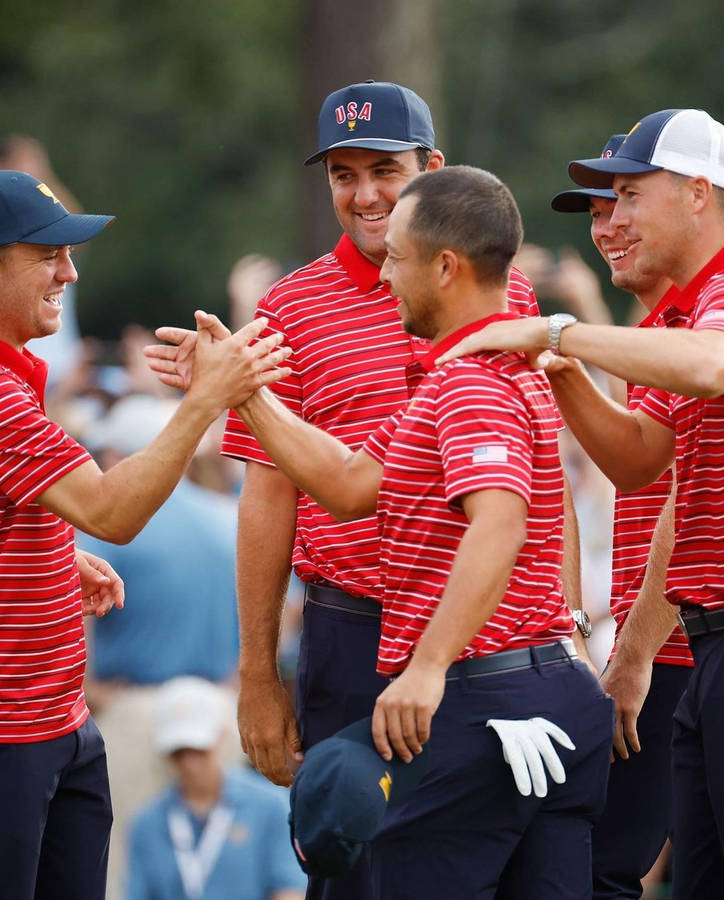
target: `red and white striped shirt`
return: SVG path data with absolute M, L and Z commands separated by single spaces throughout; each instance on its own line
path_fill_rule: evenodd
M 76 563 L 72 527 L 33 501 L 36 497 L 64 475 L 90 458 L 86 451 L 45 416 L 42 403 L 47 366 L 25 350 L 22 354 L 0 341 L 0 557 L 0 743 L 35 742 L 58 737 L 79 728 L 88 715 L 82 685 L 85 668 L 85 646 L 82 619 L 80 582 Z
M 547 643 L 571 635 L 573 620 L 562 595 L 561 572 L 563 537 L 563 478 L 558 452 L 558 413 L 545 375 L 530 368 L 523 354 L 488 352 L 462 358 L 435 369 L 434 359 L 466 335 L 505 315 L 497 315 L 465 327 L 438 344 L 423 360 L 428 372 L 410 403 L 371 434 L 363 449 L 384 466 L 377 510 L 381 548 L 380 565 L 384 589 L 382 627 L 378 661 L 379 674 L 391 675 L 404 669 L 443 592 L 461 539 L 469 524 L 462 508 L 461 497 L 478 490 L 501 489 L 519 494 L 528 504 L 527 535 L 498 608 L 457 659 L 486 655 L 505 649 Z
M 298 416 L 337 437 L 354 450 L 362 446 L 370 432 L 407 402 L 425 372 L 415 358 L 426 351 L 430 343 L 404 333 L 397 309 L 398 301 L 379 280 L 379 268 L 365 258 L 345 233 L 333 251 L 278 281 L 260 302 L 256 314 L 269 317 L 268 333 L 281 332 L 293 352 L 288 364 L 293 374 L 272 387 L 279 398 Z M 382 599 L 379 578 L 379 541 L 375 516 L 341 524 L 301 491 L 298 498 L 297 527 L 292 562 L 295 572 L 302 580 L 330 584 L 354 595 Z M 228 419 L 221 453 L 270 465 L 270 461 L 233 411 Z M 522 316 L 539 314 L 532 286 L 520 272 L 512 270 L 508 293 L 509 307 Z
M 698 604 L 710 609 L 724 608 L 724 396 L 712 399 L 692 398 L 653 389 L 648 391 L 639 408 L 658 421 L 675 429 L 677 489 L 674 547 L 668 570 L 666 596 L 672 604 Z M 692 329 L 724 331 L 724 248 L 689 283 L 677 299 L 678 307 L 691 310 L 688 326 Z
M 667 470 L 659 479 L 642 489 L 629 493 L 616 492 L 614 509 L 611 598 L 610 609 L 616 624 L 616 638 L 641 589 L 646 571 L 653 534 L 661 512 L 670 492 L 672 483 L 671 471 Z M 671 289 L 661 300 L 655 309 L 639 323 L 639 327 L 681 327 L 687 324 L 689 316 L 675 305 L 679 291 Z M 658 663 L 692 666 L 693 660 L 687 639 L 678 625 L 653 659 Z M 628 409 L 636 410 L 650 389 L 644 387 L 627 384 Z

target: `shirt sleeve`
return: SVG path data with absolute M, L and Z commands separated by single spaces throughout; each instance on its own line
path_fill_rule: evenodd
M 494 370 L 465 361 L 453 368 L 441 384 L 436 410 L 438 438 L 443 464 L 446 498 L 449 504 L 459 507 L 463 496 L 474 491 L 488 489 L 502 489 L 518 493 L 529 505 L 531 492 L 533 438 L 531 426 L 531 412 L 520 392 L 510 380 Z
M 65 475 L 91 458 L 88 452 L 59 426 L 48 419 L 33 399 L 19 387 L 4 384 L 0 389 L 0 420 L 3 424 L 0 430 L 0 489 L 17 506 L 21 507 L 33 501 L 45 490 Z
M 232 409 L 228 415 L 220 453 L 234 458 L 251 461 L 273 466 L 272 462 L 249 431 L 240 416 Z M 302 415 L 302 386 L 293 351 L 291 356 L 284 364 L 292 369 L 291 374 L 281 381 L 271 385 L 269 389 L 297 416 Z M 255 317 L 266 316 L 269 321 L 267 328 L 260 334 L 261 339 L 280 332 L 283 336 L 283 344 L 289 346 L 290 342 L 281 314 L 276 311 L 276 286 L 273 286 L 260 302 Z
M 674 425 L 671 417 L 670 406 L 670 396 L 669 392 L 656 388 L 651 388 L 646 392 L 637 408 L 638 409 L 661 424 L 673 429 Z
M 714 277 L 704 289 L 697 303 L 694 313 L 694 320 L 692 324 L 692 330 L 724 330 L 724 275 Z

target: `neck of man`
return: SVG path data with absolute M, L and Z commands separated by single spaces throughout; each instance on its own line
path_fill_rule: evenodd
M 697 274 L 724 246 L 724 223 L 718 209 L 713 209 L 709 216 L 702 220 L 701 225 L 692 239 L 679 256 L 679 264 L 676 271 L 671 273 L 671 279 L 678 288 L 683 290 Z
M 432 342 L 437 343 L 464 327 L 472 323 L 496 314 L 508 312 L 507 293 L 507 286 L 482 287 L 478 285 L 460 290 L 445 299 L 441 307 L 438 319 L 438 330 Z
M 650 313 L 656 308 L 664 295 L 672 285 L 668 279 L 657 283 L 655 287 L 647 291 L 633 294 L 637 299 Z

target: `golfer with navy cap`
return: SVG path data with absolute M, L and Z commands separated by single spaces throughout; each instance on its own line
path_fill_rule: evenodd
M 618 756 L 610 772 L 605 812 L 592 834 L 594 900 L 641 896 L 641 880 L 656 860 L 672 825 L 671 742 L 674 709 L 685 688 L 693 661 L 686 638 L 675 622 L 674 608 L 660 608 L 673 532 L 672 472 L 667 469 L 656 481 L 635 492 L 616 492 L 614 506 L 611 611 L 616 623 L 616 642 L 602 680 L 605 691 L 616 700 L 617 724 L 614 741 Z M 686 314 L 666 295 L 672 281 L 636 269 L 629 250 L 633 242 L 611 220 L 617 196 L 611 188 L 574 188 L 557 194 L 550 203 L 557 212 L 589 212 L 592 241 L 610 267 L 613 284 L 634 294 L 648 312 L 638 327 L 674 327 L 686 324 Z M 575 434 L 578 420 L 599 416 L 607 402 L 576 359 L 559 356 L 546 369 L 560 409 L 568 417 Z M 639 649 L 657 621 L 657 611 L 664 613 L 657 642 L 663 643 L 652 660 L 643 658 Z M 628 409 L 636 410 L 648 391 L 643 387 L 628 384 Z M 603 149 L 602 158 L 611 158 L 626 137 L 614 134 Z M 629 615 L 636 600 L 636 615 Z
M 631 242 L 626 252 L 638 273 L 672 280 L 671 309 L 686 312 L 686 328 L 636 329 L 570 323 L 551 334 L 551 321 L 495 324 L 461 343 L 451 354 L 492 347 L 523 349 L 534 354 L 552 346 L 558 352 L 585 360 L 633 383 L 650 387 L 633 413 L 610 406 L 579 422 L 577 429 L 587 451 L 620 490 L 631 491 L 650 483 L 674 461 L 677 481 L 674 543 L 667 574 L 665 599 L 680 611 L 680 624 L 689 641 L 695 663 L 685 692 L 675 711 L 673 745 L 674 897 L 707 900 L 721 897 L 724 874 L 724 781 L 720 770 L 724 749 L 724 446 L 722 435 L 724 401 L 724 125 L 699 109 L 667 109 L 646 116 L 631 129 L 617 154 L 609 159 L 573 160 L 568 172 L 583 187 L 615 189 L 617 200 L 611 221 Z M 635 639 L 624 644 L 624 633 L 617 650 L 650 662 L 662 643 L 661 625 L 671 618 L 662 598 L 658 612 L 650 613 Z M 636 603 L 628 620 L 638 613 Z
M 198 379 L 165 431 L 151 446 L 103 473 L 85 450 L 44 414 L 43 395 L 48 367 L 24 347 L 27 341 L 52 334 L 60 328 L 64 288 L 78 277 L 71 258 L 73 245 L 90 240 L 112 222 L 112 216 L 70 215 L 45 184 L 22 172 L 0 171 L 0 638 L 0 840 L 0 866 L 4 896 L 19 900 L 55 898 L 103 899 L 111 816 L 104 743 L 88 712 L 83 691 L 85 659 L 82 613 L 102 614 L 123 603 L 123 583 L 103 560 L 74 552 L 73 526 L 116 543 L 128 541 L 141 529 L 180 479 L 202 434 L 233 399 L 284 374 L 285 369 L 271 370 L 283 357 L 273 338 L 250 349 L 247 344 L 262 328 L 257 323 L 238 333 L 226 348 L 201 338 Z

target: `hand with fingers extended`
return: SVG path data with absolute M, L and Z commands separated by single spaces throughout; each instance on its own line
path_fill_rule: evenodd
M 197 333 L 193 356 L 193 371 L 187 393 L 205 406 L 218 409 L 219 414 L 225 410 L 241 405 L 253 393 L 262 386 L 272 384 L 289 375 L 291 369 L 279 366 L 290 354 L 289 348 L 279 346 L 283 337 L 278 332 L 262 340 L 256 340 L 267 324 L 267 320 L 261 317 L 231 335 L 216 316 L 197 311 L 195 315 L 197 323 Z
M 616 653 L 610 663 L 604 671 L 600 679 L 603 690 L 614 700 L 615 714 L 613 748 L 620 758 L 627 760 L 629 756 L 629 747 L 635 752 L 640 752 L 641 748 L 637 730 L 637 720 L 650 688 L 652 673 L 652 664 L 649 660 L 627 661 Z M 612 752 L 612 762 L 616 757 Z
M 292 785 L 295 769 L 304 761 L 293 707 L 289 696 L 277 677 L 270 680 L 242 680 L 238 706 L 238 724 L 242 747 L 252 765 L 271 782 L 284 786 Z
M 442 699 L 445 686 L 445 668 L 419 665 L 413 658 L 405 671 L 392 682 L 377 698 L 372 719 L 372 735 L 377 750 L 385 760 L 391 760 L 393 751 L 405 762 L 410 762 L 416 754 L 422 753 L 422 745 L 429 740 L 432 719 Z
M 168 343 L 145 346 L 143 351 L 149 366 L 163 384 L 185 391 L 189 389 L 193 376 L 198 337 L 198 331 L 170 326 L 162 326 L 155 330 L 156 338 Z M 276 365 L 288 356 L 289 351 L 279 347 L 284 337 L 276 332 L 260 339 L 259 336 L 269 324 L 265 317 L 259 317 L 236 332 L 246 344 L 252 342 L 249 351 L 265 371 L 270 364 Z M 198 310 L 195 314 L 197 329 L 205 329 L 215 343 L 231 336 L 231 332 L 216 316 Z M 269 384 L 285 376 L 279 375 L 261 383 Z
M 534 317 L 510 319 L 495 321 L 487 325 L 480 330 L 469 334 L 435 360 L 436 365 L 441 365 L 456 358 L 484 350 L 508 350 L 525 352 L 531 366 L 535 368 L 544 368 L 543 361 L 538 361 L 538 357 L 545 353 L 544 360 L 547 358 L 548 338 L 548 318 Z
M 536 717 L 525 720 L 489 719 L 485 724 L 495 730 L 502 744 L 504 758 L 512 770 L 517 789 L 524 796 L 529 796 L 532 788 L 535 796 L 541 798 L 546 796 L 548 791 L 546 768 L 555 783 L 562 784 L 566 779 L 564 767 L 552 743 L 551 738 L 567 749 L 574 751 L 575 747 L 566 732 L 545 718 Z

